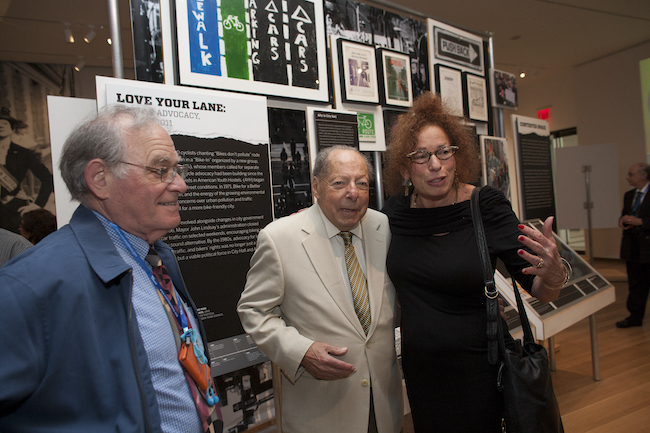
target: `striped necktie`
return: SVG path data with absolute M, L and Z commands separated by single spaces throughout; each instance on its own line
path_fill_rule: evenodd
M 339 235 L 343 238 L 345 245 L 345 259 L 347 271 L 350 283 L 355 311 L 364 330 L 367 336 L 371 322 L 371 318 L 367 285 L 367 281 L 358 262 L 352 243 L 352 232 L 340 232 Z
M 640 204 L 642 193 L 642 191 L 638 190 L 636 192 L 633 200 L 632 213 L 631 213 L 633 216 L 637 216 L 637 212 Z
M 157 279 L 163 289 L 170 300 L 174 308 L 178 310 L 178 305 L 174 288 L 170 277 L 169 277 L 167 269 L 162 262 L 156 251 L 151 247 L 145 259 L 152 267 L 152 272 Z

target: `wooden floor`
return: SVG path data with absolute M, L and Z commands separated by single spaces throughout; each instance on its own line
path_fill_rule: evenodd
M 556 370 L 553 375 L 553 383 L 562 415 L 566 433 L 650 432 L 650 320 L 646 320 L 642 327 L 619 329 L 614 324 L 628 315 L 625 305 L 627 294 L 627 282 L 623 263 L 596 261 L 595 266 L 616 288 L 616 302 L 596 313 L 596 323 L 598 334 L 600 381 L 593 381 L 589 320 L 585 319 L 556 335 Z M 616 273 L 622 274 L 624 278 L 616 278 Z M 608 269 L 611 265 L 614 269 L 612 274 Z
M 559 404 L 566 433 L 650 433 L 650 316 L 646 318 L 645 324 L 641 327 L 622 329 L 615 328 L 615 322 L 627 317 L 625 302 L 627 295 L 627 285 L 624 262 L 611 260 L 595 260 L 595 266 L 616 288 L 616 302 L 596 313 L 596 323 L 598 334 L 600 381 L 594 381 L 593 376 L 589 319 L 585 319 L 566 329 L 555 336 L 556 352 L 556 370 L 553 374 L 553 384 Z M 405 417 L 404 433 L 414 433 L 410 414 Z
M 556 354 L 556 370 L 553 374 L 553 383 L 560 408 L 566 433 L 650 433 L 650 307 L 643 326 L 626 329 L 615 328 L 615 322 L 627 317 L 625 302 L 627 295 L 627 281 L 624 262 L 616 260 L 595 260 L 594 267 L 616 287 L 616 302 L 596 313 L 596 323 L 598 334 L 600 381 L 594 381 L 593 376 L 591 350 L 591 337 L 588 318 L 562 331 L 555 336 Z M 405 418 L 403 433 L 414 433 L 410 412 Z M 272 427 L 255 432 L 274 433 L 276 429 Z

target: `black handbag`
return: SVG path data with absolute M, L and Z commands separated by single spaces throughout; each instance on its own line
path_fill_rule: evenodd
M 498 315 L 498 292 L 494 280 L 494 273 L 489 256 L 479 204 L 479 187 L 472 192 L 470 204 L 479 253 L 481 258 L 486 287 L 485 292 L 487 300 L 488 322 L 488 361 L 493 365 L 500 362 L 496 386 L 503 392 L 504 400 L 503 426 L 508 433 L 564 433 L 558 404 L 552 386 L 550 369 L 547 351 L 543 346 L 536 343 L 525 310 L 516 282 L 512 279 L 521 324 L 524 334 L 523 344 L 513 349 L 506 347 L 504 337 L 503 321 Z M 494 355 L 498 346 L 498 358 Z M 497 313 L 493 312 L 496 307 Z

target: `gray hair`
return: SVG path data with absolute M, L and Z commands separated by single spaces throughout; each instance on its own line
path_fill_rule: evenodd
M 646 179 L 650 180 L 650 165 L 646 164 L 647 163 L 642 163 L 640 168 L 640 172 L 641 171 L 645 172 L 646 176 Z
M 124 160 L 127 155 L 127 142 L 124 133 L 135 132 L 158 123 L 153 109 L 128 106 L 115 104 L 105 107 L 99 111 L 97 117 L 83 122 L 77 126 L 67 139 L 63 147 L 59 168 L 73 199 L 83 202 L 85 197 L 91 192 L 85 180 L 84 175 L 87 164 L 94 159 L 102 159 L 108 168 L 119 178 L 123 178 L 127 172 L 127 167 L 120 167 L 120 162 Z
M 374 171 L 372 164 L 369 158 L 357 149 L 349 146 L 341 145 L 334 145 L 336 146 L 327 147 L 319 151 L 314 161 L 313 176 L 320 179 L 328 175 L 330 170 L 328 158 L 332 151 L 337 150 L 342 150 L 353 151 L 363 158 L 366 164 L 369 178 L 369 180 L 373 179 Z

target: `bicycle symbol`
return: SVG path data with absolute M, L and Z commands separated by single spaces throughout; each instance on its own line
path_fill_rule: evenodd
M 240 32 L 244 31 L 244 24 L 239 21 L 239 17 L 235 15 L 228 15 L 228 17 L 223 21 L 223 25 L 225 29 L 230 29 L 234 27 L 234 29 Z
M 359 122 L 362 129 L 372 129 L 373 125 L 373 122 L 368 118 L 359 118 Z

